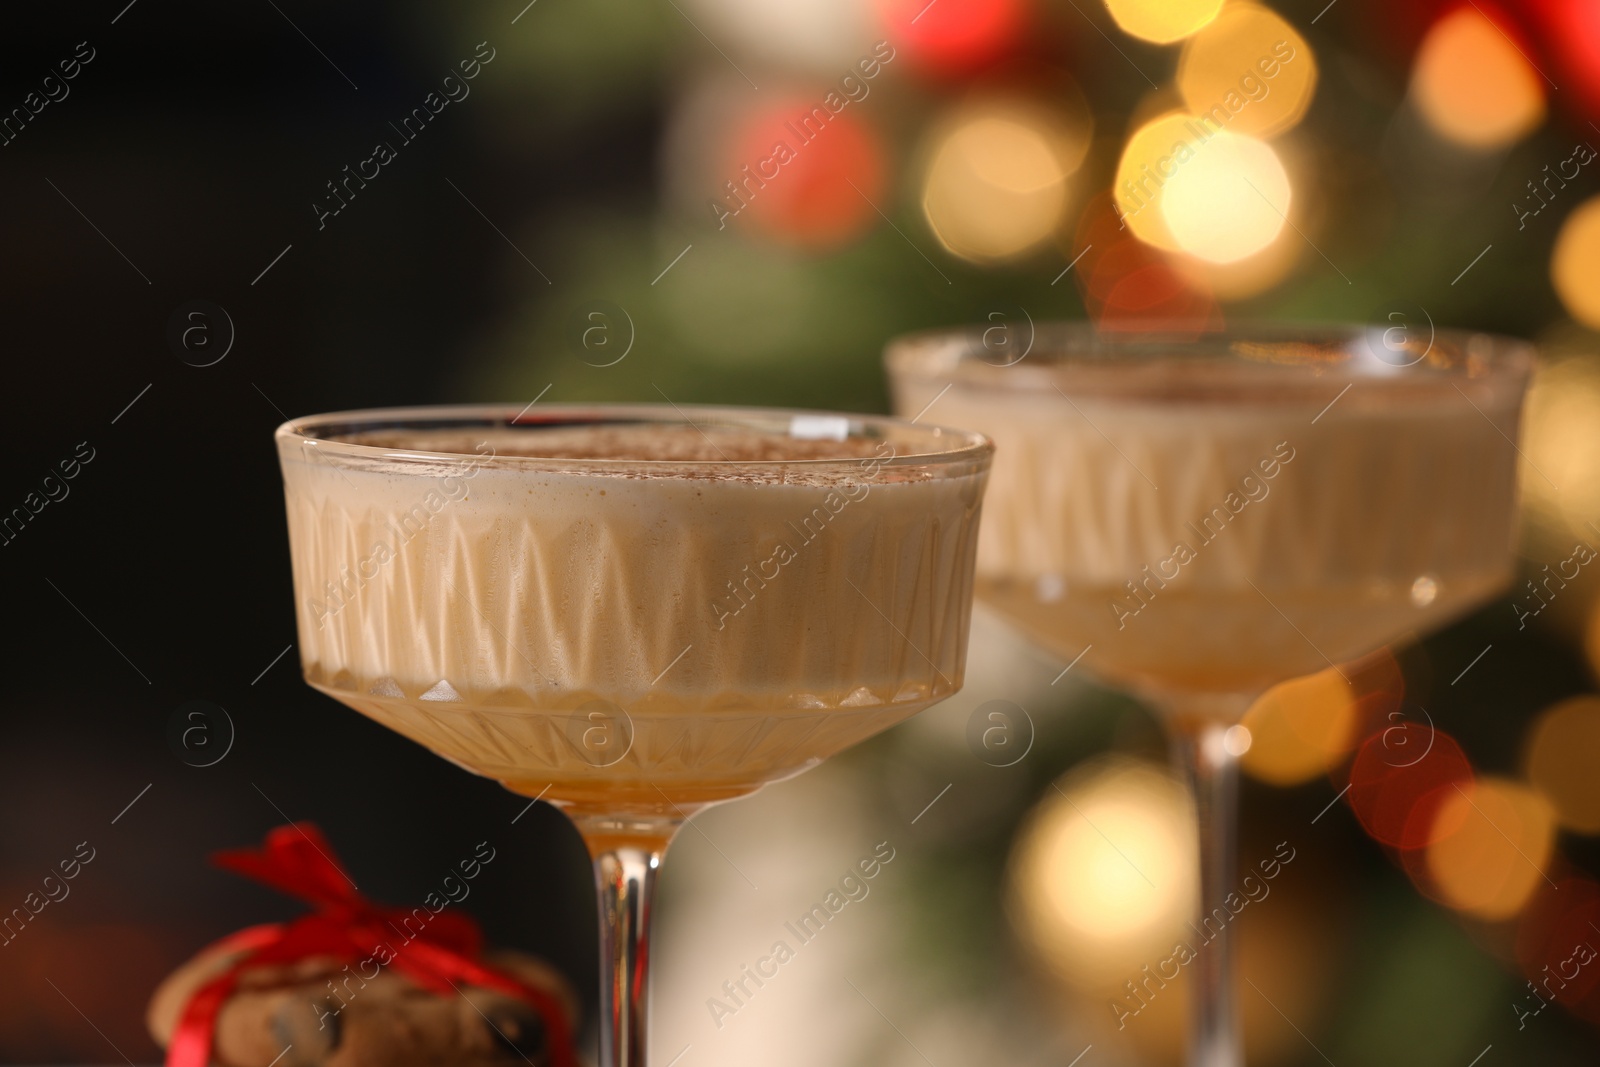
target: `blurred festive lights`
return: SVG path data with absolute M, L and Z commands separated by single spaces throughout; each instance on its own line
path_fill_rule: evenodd
M 1167 258 L 1129 232 L 1130 227 L 1123 225 L 1108 193 L 1101 193 L 1091 199 L 1081 218 L 1071 246 L 1069 260 L 1089 317 L 1100 329 L 1122 333 L 1159 331 L 1167 334 L 1187 332 L 1194 335 L 1221 327 L 1221 313 L 1203 280 L 1185 278 Z
M 1556 63 L 1556 71 L 1548 71 L 1566 89 L 1578 97 L 1590 118 L 1600 117 L 1600 5 L 1579 0 L 1531 0 L 1526 9 L 1540 33 L 1544 54 L 1552 56 Z
M 1318 75 L 1316 61 L 1309 45 L 1285 19 L 1268 9 L 1252 3 L 1233 2 L 1185 44 L 1176 81 L 1189 110 L 1210 129 L 1268 137 L 1292 128 L 1303 117 L 1314 95 Z
M 1275 686 L 1255 702 L 1242 720 L 1253 740 L 1243 759 L 1243 768 L 1255 778 L 1284 787 L 1309 781 L 1327 772 L 1348 756 L 1354 744 L 1360 717 L 1356 695 L 1343 675 L 1332 668 Z
M 1519 783 L 1498 777 L 1483 777 L 1472 783 L 1454 785 L 1443 797 L 1434 818 L 1440 829 L 1426 848 L 1426 864 L 1433 896 L 1455 909 L 1485 920 L 1504 920 L 1517 914 L 1543 881 L 1554 846 L 1554 819 L 1550 804 L 1537 792 Z
M 1566 310 L 1578 321 L 1591 328 L 1600 329 L 1600 197 L 1593 197 L 1580 204 L 1563 222 L 1552 256 L 1551 267 L 1552 282 Z
M 1013 257 L 1038 246 L 1056 232 L 1065 215 L 1069 198 L 1068 178 L 1087 154 L 1087 130 L 1075 130 L 1042 108 L 1020 102 L 994 101 L 964 108 L 936 134 L 925 177 L 922 206 L 931 229 L 950 252 L 976 262 L 993 262 Z
M 1509 20 L 1492 20 L 1477 3 L 1454 10 L 1437 21 L 1429 30 L 1417 52 L 1410 89 L 1415 106 L 1430 127 L 1443 138 L 1470 149 L 1491 150 L 1506 147 L 1533 131 L 1545 118 L 1545 81 L 1510 34 Z
M 1171 176 L 1162 190 L 1160 212 L 1175 243 L 1184 251 L 1213 263 L 1232 263 L 1260 252 L 1277 239 L 1285 228 L 1291 200 L 1290 180 L 1275 151 L 1264 142 L 1225 130 L 1215 133 L 1198 147 L 1191 158 L 1173 165 Z
M 864 232 L 877 216 L 873 205 L 882 196 L 886 181 L 887 157 L 876 133 L 848 113 L 794 99 L 753 113 L 729 143 L 725 178 L 712 207 L 722 225 L 743 225 L 785 243 L 819 249 L 833 248 Z
M 1305 256 L 1307 245 L 1303 241 L 1275 240 L 1260 253 L 1231 263 L 1221 264 L 1188 256 L 1172 258 L 1172 266 L 1192 285 L 1209 291 L 1220 301 L 1236 301 L 1256 296 L 1273 288 L 1283 281 Z
M 1396 716 L 1391 723 L 1365 739 L 1350 769 L 1349 805 L 1369 835 L 1387 845 L 1409 849 L 1422 848 L 1454 828 L 1454 823 L 1438 818 L 1442 806 L 1458 787 L 1471 786 L 1475 774 L 1458 742 L 1429 723 Z
M 1279 1062 L 1299 1036 L 1281 1023 L 1280 1010 L 1313 1020 L 1325 1004 L 1334 967 L 1304 967 L 1307 957 L 1327 962 L 1340 953 L 1336 902 L 1316 899 L 1318 879 L 1290 874 L 1306 862 L 1288 840 L 1246 856 L 1229 902 L 1217 902 L 1217 909 L 1240 920 L 1195 919 L 1195 824 L 1188 791 L 1157 764 L 1120 757 L 1102 757 L 1077 768 L 1044 793 L 1016 838 L 1007 874 L 1007 910 L 1022 945 L 1074 990 L 1111 1006 L 1112 1018 L 1139 1052 L 1139 1062 L 1176 1062 L 1180 1059 L 1194 964 L 1205 956 L 1207 943 L 1225 929 L 1240 959 L 1237 981 L 1244 1041 L 1253 1062 Z M 1273 1006 L 1248 994 L 1247 981 L 1273 989 Z
M 1593 1020 L 1600 1017 L 1600 960 L 1595 957 L 1600 944 L 1600 886 L 1587 877 L 1556 878 L 1554 886 L 1542 884 L 1518 925 L 1514 950 L 1527 980 L 1526 995 L 1512 1007 L 1524 1027 L 1529 1016 L 1537 1015 L 1551 1001 Z
M 683 7 L 697 25 L 706 24 L 708 35 L 744 52 L 784 67 L 805 69 L 826 76 L 838 77 L 839 71 L 851 67 L 858 55 L 870 50 L 871 12 L 856 0 L 684 0 Z
M 939 75 L 960 75 L 998 59 L 1013 48 L 1026 24 L 1028 15 L 1026 0 L 880 0 L 884 32 L 897 46 L 903 44 L 915 66 Z
M 1217 17 L 1225 0 L 1106 0 L 1106 5 L 1113 19 L 1122 30 L 1131 35 L 1158 44 L 1171 43 L 1193 34 Z
M 1521 482 L 1526 505 L 1543 524 L 1586 539 L 1593 535 L 1586 523 L 1600 521 L 1600 366 L 1590 352 L 1591 342 L 1585 338 L 1574 348 L 1565 345 L 1546 347 L 1525 407 Z M 1600 221 L 1600 200 L 1596 200 L 1597 217 Z
M 1118 166 L 1112 193 L 1124 223 L 1139 239 L 1167 252 L 1187 252 L 1211 263 L 1231 263 L 1259 253 L 1272 243 L 1284 229 L 1291 198 L 1289 177 L 1275 151 L 1262 141 L 1220 128 L 1185 112 L 1169 112 L 1142 125 L 1128 140 Z
M 1086 987 L 1100 986 L 1134 969 L 1153 951 L 1170 952 L 1173 934 L 1183 927 L 1193 900 L 1195 855 L 1193 814 L 1186 790 L 1162 769 L 1144 762 L 1108 758 L 1078 768 L 1045 795 L 1016 840 L 1010 871 L 1010 912 L 1026 943 L 1034 944 L 1067 980 Z
M 1529 732 L 1524 766 L 1529 781 L 1553 804 L 1556 816 L 1565 828 L 1587 834 L 1600 833 L 1600 746 L 1600 696 L 1582 695 L 1559 702 L 1541 713 Z
M 1564 877 L 1555 839 L 1558 823 L 1574 828 L 1600 825 L 1600 787 L 1589 786 L 1600 745 L 1600 696 L 1573 698 L 1545 711 L 1537 720 L 1525 762 L 1531 785 L 1496 776 L 1478 777 L 1458 744 L 1435 727 L 1424 708 L 1403 702 L 1404 678 L 1393 655 L 1385 651 L 1344 668 L 1369 731 L 1348 771 L 1347 803 L 1369 835 L 1387 847 L 1425 895 L 1472 918 L 1493 923 L 1516 919 L 1516 957 L 1529 981 L 1529 995 L 1513 1007 L 1524 1021 L 1553 1002 L 1591 1021 L 1600 1022 L 1600 965 L 1590 967 L 1600 956 L 1600 886 L 1587 878 Z M 1271 743 L 1270 734 L 1258 726 L 1258 745 Z
M 1179 247 L 1169 230 L 1160 209 L 1164 187 L 1177 167 L 1193 159 L 1200 130 L 1192 116 L 1173 110 L 1144 123 L 1129 137 L 1119 161 L 1113 185 L 1113 197 L 1122 220 L 1133 234 L 1150 245 L 1168 251 L 1178 251 Z

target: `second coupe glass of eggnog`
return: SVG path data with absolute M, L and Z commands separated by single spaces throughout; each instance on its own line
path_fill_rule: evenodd
M 601 1067 L 641 1067 L 645 1062 L 648 922 L 656 870 L 675 831 L 695 811 L 797 773 L 955 693 L 963 679 L 979 514 L 992 447 L 982 436 L 885 419 L 750 409 L 546 405 L 530 410 L 472 407 L 360 412 L 295 419 L 276 431 L 286 493 L 302 665 L 309 684 L 470 770 L 562 807 L 573 819 L 594 856 L 602 931 Z
M 890 345 L 887 360 L 898 408 L 989 434 L 997 448 L 977 568 L 978 596 L 1030 638 L 1146 698 L 1165 713 L 1177 754 L 1193 782 L 1200 819 L 1201 917 L 1233 892 L 1236 765 L 1249 740 L 1237 722 L 1255 697 L 1278 682 L 1347 661 L 1412 632 L 1432 630 L 1483 602 L 1512 578 L 1518 419 L 1533 356 L 1527 344 L 1461 332 L 1411 338 L 1384 327 L 1255 326 L 1221 332 L 1100 334 L 1088 323 L 1040 325 L 1032 338 L 1011 337 L 1002 359 L 989 332 L 966 330 L 910 336 Z M 1190 1063 L 1198 1067 L 1235 1067 L 1243 1061 L 1234 1020 L 1228 935 L 1203 946 L 1195 967 Z

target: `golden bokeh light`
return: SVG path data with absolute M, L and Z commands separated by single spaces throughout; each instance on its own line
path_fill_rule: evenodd
M 1271 242 L 1260 253 L 1229 263 L 1217 263 L 1187 255 L 1170 257 L 1171 266 L 1190 284 L 1210 293 L 1219 301 L 1240 301 L 1260 295 L 1282 284 L 1294 271 L 1305 263 L 1322 262 L 1308 241 L 1289 235 Z M 1294 225 L 1307 234 L 1316 233 L 1329 219 L 1327 198 L 1318 195 L 1320 173 L 1324 166 L 1323 161 L 1305 152 L 1298 137 L 1273 142 L 1273 148 L 1292 177 L 1292 194 L 1295 200 Z
M 1506 778 L 1486 777 L 1453 788 L 1445 796 L 1435 816 L 1436 824 L 1450 828 L 1427 846 L 1426 859 L 1431 891 L 1443 902 L 1457 910 L 1489 921 L 1514 917 L 1541 883 L 1554 846 L 1554 814 L 1548 801 L 1537 791 Z
M 1259 254 L 1233 263 L 1220 264 L 1189 257 L 1175 257 L 1172 262 L 1176 270 L 1189 284 L 1212 293 L 1218 300 L 1229 301 L 1244 300 L 1269 291 L 1284 281 L 1305 256 L 1308 247 L 1303 241 L 1282 240 L 1273 242 Z
M 1063 223 L 1070 198 L 1069 178 L 1087 154 L 1089 128 L 1026 102 L 996 100 L 964 107 L 935 132 L 924 181 L 922 206 L 930 228 L 950 252 L 974 262 L 991 263 L 1022 255 L 1048 240 Z
M 1587 523 L 1600 524 L 1600 362 L 1592 356 L 1592 341 L 1583 338 L 1576 347 L 1556 343 L 1540 349 L 1545 358 L 1535 372 L 1525 408 L 1520 480 L 1527 505 L 1535 517 L 1551 528 L 1551 536 L 1561 538 L 1562 547 L 1569 547 L 1559 531 L 1587 540 L 1594 536 Z
M 1188 108 L 1211 132 L 1222 129 L 1266 138 L 1289 129 L 1300 121 L 1311 103 L 1319 75 L 1312 49 L 1287 21 L 1271 10 L 1252 3 L 1232 3 L 1185 44 L 1176 81 Z
M 1160 210 L 1169 233 L 1180 249 L 1212 263 L 1231 263 L 1259 253 L 1277 239 L 1285 227 L 1291 200 L 1290 179 L 1277 154 L 1265 142 L 1224 130 L 1210 136 L 1189 159 L 1177 165 L 1162 191 Z
M 1551 267 L 1552 282 L 1566 310 L 1578 321 L 1591 328 L 1600 329 L 1600 197 L 1593 197 L 1579 205 L 1563 222 L 1552 256 Z
M 1216 18 L 1223 7 L 1224 0 L 1106 0 L 1106 5 L 1113 19 L 1124 32 L 1150 42 L 1161 44 L 1177 41 L 1196 32 Z
M 1357 699 L 1347 680 L 1333 668 L 1274 686 L 1251 706 L 1243 721 L 1253 740 L 1242 761 L 1244 769 L 1254 777 L 1281 787 L 1308 781 L 1325 773 L 1349 754 L 1355 743 L 1359 720 Z
M 1545 95 L 1542 77 L 1504 31 L 1475 6 L 1458 8 L 1432 25 L 1417 52 L 1410 89 L 1416 110 L 1438 135 L 1461 146 L 1477 150 L 1491 150 L 1508 146 L 1534 130 L 1545 117 Z
M 1170 953 L 1174 935 L 1183 927 L 1193 901 L 1196 858 L 1193 812 L 1186 790 L 1160 767 L 1144 762 L 1110 758 L 1080 767 L 1046 793 L 1017 839 L 1010 865 L 1009 909 L 1025 943 L 1035 945 L 1053 969 L 1080 988 L 1099 988 L 1134 971 L 1153 953 Z
M 1179 247 L 1168 229 L 1160 208 L 1164 186 L 1181 161 L 1193 159 L 1200 132 L 1193 117 L 1179 110 L 1157 116 L 1143 124 L 1130 136 L 1120 159 L 1113 187 L 1113 197 L 1123 221 L 1136 237 L 1153 246 L 1168 251 L 1178 251 Z
M 1584 695 L 1562 701 L 1543 711 L 1529 732 L 1524 766 L 1528 779 L 1551 802 L 1561 825 L 1584 834 L 1600 833 L 1600 731 L 1600 696 Z

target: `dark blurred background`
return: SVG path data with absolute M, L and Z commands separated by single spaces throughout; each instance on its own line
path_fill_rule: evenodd
M 205 863 L 296 818 L 321 824 L 365 893 L 414 904 L 484 839 L 499 853 L 467 904 L 493 941 L 547 956 L 593 1004 L 591 877 L 580 841 L 558 813 L 475 778 L 316 694 L 299 681 L 280 486 L 270 431 L 292 414 L 387 404 L 596 399 L 885 409 L 881 343 L 912 327 L 1090 316 L 1109 328 L 1159 317 L 1368 319 L 1420 331 L 1429 320 L 1538 338 L 1548 361 L 1525 431 L 1528 575 L 1600 541 L 1600 185 L 1580 146 L 1600 144 L 1600 15 L 1580 2 L 1249 4 L 1080 0 L 553 0 L 317 7 L 283 0 L 229 6 L 119 0 L 11 11 L 0 51 L 0 262 L 13 442 L 0 485 L 0 575 L 10 623 L 0 768 L 0 912 L 19 906 L 84 841 L 95 855 L 62 899 L 0 946 L 0 1056 L 8 1062 L 156 1062 L 142 1015 L 154 983 L 210 939 L 300 907 Z M 1248 920 L 1245 974 L 1273 974 L 1275 1010 L 1246 1004 L 1258 1062 L 1453 1064 L 1594 1062 L 1597 964 L 1535 1018 L 1525 982 L 1552 958 L 1550 927 L 1600 917 L 1594 811 L 1600 732 L 1591 691 L 1593 577 L 1586 571 L 1524 626 L 1527 589 L 1398 657 L 1405 690 L 1496 790 L 1495 831 L 1441 859 L 1383 841 L 1367 814 L 1336 804 L 1351 752 L 1384 726 L 1367 715 L 1255 769 L 1245 794 L 1245 863 L 1291 837 L 1304 855 L 1281 881 L 1282 908 Z M 783 869 L 786 818 L 829 796 L 839 811 L 810 853 L 851 860 L 886 819 L 906 860 L 872 929 L 888 985 L 911 969 L 898 1021 L 922 1049 L 1031 1062 L 1094 1044 L 1100 1063 L 1176 1063 L 1177 1011 L 1122 1036 L 1105 1004 L 1138 965 L 1051 918 L 1050 862 L 1093 872 L 1082 846 L 1050 832 L 1054 789 L 1133 789 L 1156 824 L 1185 826 L 1183 806 L 1146 782 L 1164 760 L 1156 722 L 1128 700 L 1083 685 L 980 619 L 968 693 L 817 773 L 702 820 L 723 850 Z M 1148 212 L 1128 198 L 1146 124 L 1222 101 L 1259 200 L 1187 186 L 1184 199 Z M 701 1004 L 750 957 L 685 931 L 666 940 L 707 982 L 664 995 L 657 1054 L 730 1061 Z M 1026 703 L 1040 734 L 1024 764 L 988 767 L 962 741 L 969 713 L 991 697 Z M 692 832 L 664 877 L 664 915 L 742 884 Z M 1224 102 L 1234 67 L 1248 72 L 1283 26 L 1301 45 L 1266 95 Z M 901 1062 L 911 1051 L 843 1025 L 828 1054 L 840 1062 Z M 774 165 L 773 145 L 816 105 L 832 113 L 826 134 Z M 799 1008 L 763 1027 L 785 1048 L 827 1022 Z M 1153 912 L 1106 921 L 1139 943 L 1163 921 Z M 381 141 L 394 151 L 375 177 L 343 184 Z M 436 108 L 418 134 L 395 128 L 433 93 Z M 799 881 L 797 903 L 827 888 L 828 866 Z M 908 823 L 945 782 L 960 792 Z

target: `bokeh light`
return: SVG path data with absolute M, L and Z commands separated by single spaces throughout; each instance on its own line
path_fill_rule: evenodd
M 1286 131 L 1300 121 L 1311 103 L 1319 76 L 1312 49 L 1288 22 L 1273 11 L 1252 3 L 1232 3 L 1185 44 L 1176 81 L 1188 108 L 1209 130 L 1227 129 L 1232 132 L 1267 137 Z
M 1076 262 L 1072 272 L 1090 317 L 1100 329 L 1122 333 L 1137 332 L 1188 333 L 1195 336 L 1221 327 L 1221 312 L 1203 280 L 1181 275 L 1168 258 L 1135 236 L 1120 221 L 1109 192 L 1094 196 L 1082 215 L 1069 254 Z
M 1541 1001 L 1554 1001 L 1591 1019 L 1600 1019 L 1600 1006 L 1594 998 L 1600 991 L 1600 962 L 1593 955 L 1600 942 L 1595 930 L 1600 927 L 1600 886 L 1587 877 L 1556 878 L 1554 886 L 1541 884 L 1535 898 L 1526 909 L 1517 927 L 1515 946 L 1516 957 L 1538 1000 L 1528 999 L 1526 1010 L 1537 1010 Z
M 1215 263 L 1189 256 L 1173 258 L 1172 263 L 1181 276 L 1197 287 L 1208 290 L 1220 301 L 1238 301 L 1257 296 L 1277 287 L 1302 261 L 1308 248 L 1304 241 L 1276 240 L 1260 253 L 1231 263 Z
M 1284 229 L 1292 195 L 1288 175 L 1274 149 L 1259 140 L 1226 131 L 1213 131 L 1192 115 L 1179 111 L 1162 114 L 1139 127 L 1129 138 L 1119 162 L 1112 192 L 1124 224 L 1141 240 L 1167 252 L 1187 252 L 1210 263 L 1232 263 L 1263 251 Z
M 1472 783 L 1456 785 L 1446 792 L 1434 818 L 1440 829 L 1425 850 L 1431 894 L 1450 907 L 1485 920 L 1504 920 L 1518 913 L 1542 882 L 1554 847 L 1554 816 L 1550 804 L 1537 792 L 1515 781 L 1486 776 Z
M 787 68 L 798 68 L 837 78 L 841 69 L 849 69 L 861 55 L 871 52 L 872 12 L 857 0 L 683 0 L 682 7 L 713 39 L 737 48 L 740 52 Z
M 863 233 L 877 217 L 874 205 L 884 194 L 887 166 L 885 153 L 878 137 L 867 125 L 847 112 L 835 113 L 797 99 L 753 112 L 730 141 L 719 203 L 729 212 L 728 225 L 746 224 L 749 229 L 785 243 L 816 249 L 833 248 Z
M 1378 723 L 1393 724 L 1402 716 L 1396 714 L 1402 708 L 1407 689 L 1406 677 L 1391 647 L 1385 646 L 1367 655 L 1344 665 L 1340 668 L 1355 694 L 1361 699 L 1366 728 Z
M 1275 686 L 1255 702 L 1242 720 L 1253 740 L 1242 761 L 1244 769 L 1255 778 L 1280 786 L 1299 784 L 1322 775 L 1346 757 L 1353 747 L 1360 718 L 1357 697 L 1343 675 L 1332 668 Z
M 1458 742 L 1428 722 L 1398 717 L 1363 741 L 1350 770 L 1349 804 L 1368 834 L 1383 844 L 1406 849 L 1422 848 L 1455 829 L 1457 823 L 1439 817 L 1445 802 L 1460 788 L 1470 787 L 1475 775 Z
M 1429 30 L 1420 47 L 1414 65 L 1411 92 L 1417 110 L 1433 130 L 1442 137 L 1464 147 L 1480 150 L 1502 148 L 1519 140 L 1542 123 L 1545 115 L 1544 81 L 1508 33 L 1509 26 L 1493 20 L 1476 4 L 1457 9 L 1439 19 Z
M 1195 818 L 1188 791 L 1158 764 L 1121 757 L 1100 757 L 1080 765 L 1044 793 L 1017 836 L 1007 872 L 1007 910 L 1022 946 L 1097 1014 L 1109 1002 L 1137 1015 L 1120 1034 L 1138 1050 L 1140 1063 L 1181 1062 L 1197 956 L 1182 956 L 1179 946 L 1204 955 L 1206 934 L 1191 926 L 1196 895 Z M 1302 866 L 1317 861 L 1285 844 L 1246 855 L 1238 887 L 1251 901 L 1229 934 L 1240 965 L 1234 979 L 1249 1062 L 1283 1062 L 1303 1039 L 1282 1021 L 1279 1010 L 1315 1023 L 1323 1010 L 1342 946 L 1339 902 L 1323 897 L 1319 878 Z M 1272 990 L 1272 1004 L 1251 993 L 1249 983 Z M 1066 1016 L 1075 1040 L 1084 1020 L 1074 1012 Z
M 1083 988 L 1096 988 L 1138 966 L 1151 951 L 1170 951 L 1173 932 L 1182 927 L 1192 905 L 1196 859 L 1193 813 L 1186 789 L 1153 763 L 1107 758 L 1081 766 L 1046 793 L 1017 840 L 1010 868 L 1010 911 L 1026 944 L 1033 944 L 1062 976 Z
M 1588 834 L 1600 833 L 1600 761 L 1600 696 L 1584 695 L 1561 701 L 1542 712 L 1529 731 L 1524 765 L 1528 779 L 1552 803 L 1560 823 L 1569 829 Z
M 1540 28 L 1544 54 L 1552 56 L 1558 65 L 1552 76 L 1564 87 L 1563 96 L 1570 92 L 1577 96 L 1590 116 L 1600 115 L 1600 5 L 1569 0 L 1531 0 L 1530 13 Z
M 963 108 L 936 133 L 924 181 L 922 206 L 931 230 L 952 253 L 977 262 L 994 262 L 1022 254 L 1047 240 L 1063 222 L 1069 201 L 1069 177 L 1087 153 L 1087 129 L 1077 129 L 1040 106 L 1011 101 L 992 101 Z
M 1106 6 L 1117 25 L 1128 34 L 1158 44 L 1170 43 L 1191 35 L 1216 18 L 1223 7 L 1224 0 L 1106 0 Z
M 1588 540 L 1594 535 L 1587 522 L 1600 522 L 1600 365 L 1592 356 L 1592 341 L 1583 336 L 1575 346 L 1547 344 L 1542 347 L 1543 360 L 1537 370 L 1526 401 L 1520 479 L 1527 507 L 1564 542 L 1566 533 Z
M 928 72 L 946 76 L 963 74 L 1003 56 L 1013 47 L 1027 22 L 1028 11 L 1024 0 L 885 0 L 880 0 L 884 30 L 890 41 L 905 48 L 915 65 Z
M 1178 251 L 1179 247 L 1169 230 L 1161 211 L 1163 190 L 1174 168 L 1183 160 L 1192 160 L 1198 136 L 1193 117 L 1177 110 L 1156 117 L 1140 126 L 1129 138 L 1120 158 L 1113 185 L 1113 196 L 1122 220 L 1133 234 L 1150 245 L 1168 251 Z
M 1192 158 L 1178 164 L 1162 191 L 1160 210 L 1169 233 L 1181 250 L 1213 263 L 1233 263 L 1262 251 L 1284 232 L 1291 201 L 1290 177 L 1272 147 L 1259 140 L 1222 130 L 1198 147 Z
M 1569 314 L 1588 327 L 1600 329 L 1600 197 L 1592 197 L 1581 204 L 1564 220 L 1552 255 L 1551 278 L 1558 295 Z

